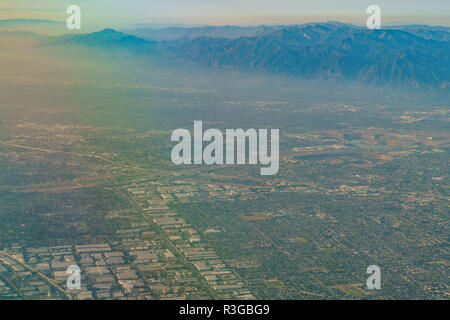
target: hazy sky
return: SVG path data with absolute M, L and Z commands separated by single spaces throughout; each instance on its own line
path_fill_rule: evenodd
M 450 25 L 450 0 L 307 0 L 0 0 L 0 19 L 23 18 L 30 18 L 51 19 L 63 21 L 67 16 L 65 12 L 68 5 L 77 4 L 81 7 L 84 23 L 109 26 L 120 26 L 128 24 L 150 22 L 163 23 L 167 22 L 172 23 L 178 22 L 188 24 L 257 24 L 296 23 L 335 20 L 360 24 L 365 24 L 367 16 L 365 11 L 368 5 L 375 4 L 381 7 L 382 13 L 382 23 L 419 23 Z

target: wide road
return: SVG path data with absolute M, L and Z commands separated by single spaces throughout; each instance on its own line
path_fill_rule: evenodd
M 65 295 L 68 299 L 72 300 L 74 299 L 72 295 L 70 294 L 68 290 L 63 289 L 55 279 L 52 279 L 48 277 L 47 276 L 36 269 L 27 264 L 23 261 L 8 253 L 0 250 L 0 255 L 6 256 L 7 257 L 17 263 L 21 265 L 25 268 L 41 277 L 44 280 L 51 286 Z

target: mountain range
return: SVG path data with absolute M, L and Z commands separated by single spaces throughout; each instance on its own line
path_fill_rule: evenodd
M 230 26 L 220 27 L 170 28 L 130 30 L 130 34 L 109 29 L 87 34 L 69 35 L 57 38 L 53 43 L 64 44 L 75 44 L 92 47 L 100 47 L 105 49 L 124 50 L 142 54 L 164 54 L 178 60 L 215 68 L 235 69 L 241 71 L 293 76 L 306 79 L 316 79 L 341 81 L 348 80 L 380 85 L 401 85 L 411 87 L 437 87 L 448 89 L 450 78 L 450 29 L 446 27 L 412 26 L 397 26 L 374 30 L 336 22 L 286 26 L 235 27 Z
M 416 87 L 424 86 L 447 87 L 450 80 L 450 44 L 447 31 L 427 29 L 415 29 L 411 32 L 400 29 L 389 29 L 373 30 L 337 24 L 309 24 L 311 25 L 285 27 L 269 33 L 233 39 L 202 37 L 189 40 L 182 39 L 167 44 L 167 50 L 175 56 L 186 60 L 216 68 L 229 68 L 242 70 L 292 75 L 310 79 L 328 79 L 361 81 L 380 85 L 387 84 L 398 84 Z M 441 35 L 445 32 L 446 36 Z
M 53 45 L 80 45 L 88 47 L 102 48 L 110 50 L 124 50 L 136 53 L 143 53 L 150 54 L 155 47 L 157 43 L 149 41 L 127 34 L 110 29 L 105 29 L 101 31 L 85 34 L 70 34 L 59 37 L 50 39 L 49 43 Z

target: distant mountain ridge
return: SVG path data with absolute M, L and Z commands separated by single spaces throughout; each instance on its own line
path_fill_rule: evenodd
M 140 37 L 146 40 L 155 41 L 170 41 L 182 39 L 192 39 L 200 37 L 227 38 L 236 38 L 246 36 L 252 36 L 272 31 L 278 28 L 282 28 L 282 26 L 270 26 L 272 27 L 264 26 L 247 27 L 231 26 L 203 26 L 201 27 L 177 27 L 155 28 L 143 28 L 123 30 L 123 32 Z
M 231 39 L 245 36 L 249 37 L 259 35 L 271 33 L 278 30 L 288 28 L 298 28 L 321 25 L 324 26 L 360 29 L 365 29 L 365 27 L 356 26 L 351 24 L 333 21 L 322 23 L 310 23 L 295 25 L 273 25 L 269 26 L 265 25 L 255 26 L 234 26 L 230 25 L 220 26 L 201 26 L 193 27 L 179 26 L 157 27 L 139 27 L 120 30 L 125 33 L 137 36 L 146 40 L 155 41 L 170 41 L 182 39 L 193 39 L 198 37 L 227 38 Z M 393 26 L 384 26 L 383 29 L 391 29 L 407 31 L 414 34 L 420 35 L 424 35 L 428 34 L 432 37 L 438 35 L 438 37 L 447 36 L 450 34 L 450 27 L 440 26 L 412 25 L 395 25 Z
M 190 37 L 199 31 L 198 27 L 186 32 L 191 35 L 170 41 L 150 41 L 125 33 L 110 29 L 88 34 L 66 36 L 59 38 L 60 43 L 72 44 L 116 50 L 121 49 L 137 53 L 151 54 L 157 52 L 182 60 L 214 68 L 234 69 L 243 71 L 295 76 L 301 78 L 311 79 L 359 81 L 379 85 L 404 85 L 412 87 L 433 87 L 448 88 L 450 80 L 450 47 L 448 27 L 399 26 L 378 30 L 373 30 L 336 22 L 288 26 L 262 27 L 252 30 L 253 35 L 235 37 L 231 35 L 225 37 L 216 35 L 228 32 L 234 34 L 239 33 L 240 27 L 218 27 L 202 29 L 201 34 L 210 29 L 213 36 Z
M 53 20 L 41 19 L 2 19 L 4 20 L 0 20 L 0 25 L 9 24 L 63 24 L 66 22 L 57 21 Z
M 143 39 L 131 35 L 116 31 L 113 29 L 104 29 L 104 30 L 87 34 L 65 35 L 58 40 L 67 44 L 69 43 L 80 44 L 89 46 L 120 47 L 126 47 L 133 46 L 135 47 L 144 46 L 151 43 Z
M 67 30 L 66 26 L 66 22 L 56 21 L 52 20 L 38 19 L 8 19 L 6 20 L 0 20 L 0 32 L 5 31 L 24 31 L 33 32 L 45 35 L 60 35 L 64 34 Z
M 105 29 L 101 31 L 85 34 L 70 34 L 58 37 L 47 42 L 47 45 L 79 45 L 87 47 L 107 49 L 109 51 L 125 51 L 135 53 L 148 54 L 152 54 L 157 46 L 157 42 L 152 42 L 130 35 L 110 29 Z
M 234 39 L 203 37 L 190 40 L 180 40 L 169 43 L 166 49 L 173 55 L 181 59 L 216 68 L 230 68 L 240 70 L 292 75 L 310 79 L 329 79 L 359 81 L 380 85 L 393 84 L 417 87 L 429 86 L 438 87 L 447 87 L 450 80 L 450 44 L 447 31 L 417 28 L 410 32 L 398 29 L 369 30 L 364 28 L 339 24 L 307 24 L 309 25 L 287 27 L 265 34 Z

